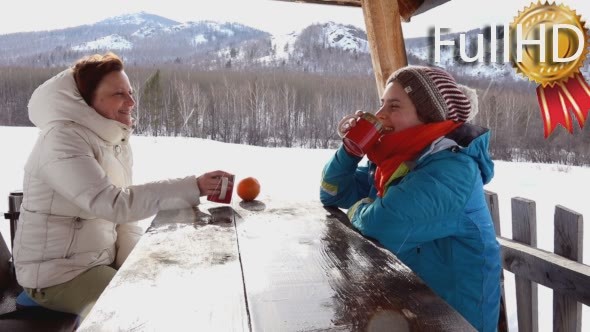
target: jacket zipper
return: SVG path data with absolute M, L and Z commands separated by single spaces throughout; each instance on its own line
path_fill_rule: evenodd
M 115 155 L 115 157 L 122 167 L 123 168 L 123 172 L 125 179 L 125 184 L 126 186 L 131 184 L 130 181 L 128 171 L 125 164 L 120 160 L 119 156 L 120 156 L 122 151 L 122 147 L 118 144 L 113 147 Z

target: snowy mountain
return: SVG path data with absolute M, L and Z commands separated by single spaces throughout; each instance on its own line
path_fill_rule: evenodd
M 58 30 L 0 35 L 0 65 L 11 65 L 45 67 L 55 67 L 66 66 L 82 56 L 94 52 L 115 51 L 128 62 L 138 65 L 176 64 L 194 66 L 204 69 L 227 68 L 241 69 L 263 67 L 278 67 L 299 71 L 341 73 L 371 73 L 372 68 L 366 32 L 358 27 L 331 22 L 317 23 L 283 35 L 275 35 L 237 23 L 208 21 L 180 22 L 145 12 L 140 12 L 109 18 L 93 24 Z M 467 63 L 459 58 L 459 33 L 443 35 L 442 40 L 455 40 L 457 47 L 441 47 L 441 62 L 434 63 L 434 43 L 432 37 L 410 38 L 405 40 L 409 63 L 441 66 L 456 74 L 479 79 L 494 80 L 525 81 L 509 64 L 484 62 Z M 489 59 L 489 32 L 476 29 L 465 33 L 467 42 L 465 47 L 467 54 L 473 55 L 476 49 L 476 35 L 484 33 L 485 59 Z M 588 62 L 581 72 L 589 76 L 590 70 Z M 498 31 L 499 39 L 504 34 Z
M 120 50 L 124 50 L 131 49 L 133 45 L 131 42 L 120 36 L 116 34 L 106 36 L 93 41 L 70 47 L 72 50 L 79 51 L 90 51 L 99 49 Z
M 92 52 L 115 51 L 126 60 L 138 65 L 150 65 L 166 63 L 185 64 L 207 68 L 225 67 L 244 68 L 252 66 L 283 66 L 294 70 L 319 71 L 368 72 L 371 67 L 366 34 L 358 28 L 330 22 L 312 25 L 284 36 L 274 35 L 238 23 L 205 21 L 191 22 L 179 22 L 144 12 L 113 17 L 90 25 L 50 31 L 0 35 L 0 48 L 4 56 L 0 58 L 0 65 L 27 65 L 43 67 L 66 66 L 82 56 Z
M 241 24 L 208 21 L 192 22 L 179 22 L 144 12 L 113 17 L 93 24 L 58 30 L 0 35 L 0 49 L 3 55 L 0 59 L 0 65 L 28 65 L 44 67 L 66 66 L 82 56 L 92 52 L 103 52 L 111 50 L 136 64 L 180 63 L 199 64 L 205 59 L 210 58 L 212 53 L 228 47 L 240 48 L 241 44 L 253 40 L 262 40 L 270 38 L 270 34 Z
M 106 26 L 110 25 L 114 26 L 119 25 L 119 26 L 128 25 L 142 26 L 163 27 L 179 24 L 179 22 L 165 18 L 164 17 L 147 13 L 148 12 L 140 11 L 142 12 L 121 15 L 106 19 L 96 23 L 93 25 L 101 25 Z
M 277 65 L 297 70 L 320 72 L 351 73 L 366 73 L 371 71 L 371 63 L 366 34 L 362 29 L 349 25 L 344 25 L 333 22 L 313 24 L 301 30 L 282 35 L 273 35 L 270 39 L 270 48 L 267 53 L 258 59 L 259 63 L 271 66 Z
M 295 31 L 285 35 L 275 35 L 270 38 L 272 53 L 260 58 L 260 62 L 268 64 L 281 63 L 295 67 L 311 68 L 319 71 L 344 70 L 350 72 L 363 72 L 370 71 L 371 66 L 368 42 L 366 34 L 363 30 L 353 26 L 347 26 L 331 22 L 309 26 L 299 31 Z M 487 61 L 469 63 L 462 60 L 459 56 L 459 33 L 443 35 L 442 40 L 456 40 L 456 47 L 441 47 L 440 62 L 434 62 L 434 43 L 432 38 L 414 38 L 406 39 L 407 53 L 410 64 L 434 65 L 443 67 L 459 75 L 483 79 L 519 81 L 526 81 L 521 76 L 517 75 L 510 63 L 503 63 L 501 54 L 498 55 L 498 62 L 494 63 Z M 465 50 L 467 55 L 474 56 L 477 43 L 477 34 L 486 33 L 479 29 L 466 32 L 466 41 Z M 489 42 L 484 40 L 484 59 L 489 59 Z M 497 44 L 502 44 L 503 40 L 499 39 Z M 332 68 L 338 64 L 340 68 Z
M 323 34 L 326 37 L 325 42 L 328 47 L 338 48 L 347 51 L 367 53 L 369 52 L 367 37 L 365 32 L 353 26 L 345 26 L 331 22 L 322 25 Z

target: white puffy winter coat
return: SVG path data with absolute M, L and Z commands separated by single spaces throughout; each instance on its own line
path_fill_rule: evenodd
M 37 141 L 26 164 L 23 191 L 24 197 L 15 238 L 14 252 L 17 280 L 25 288 L 43 288 L 66 282 L 96 265 L 121 265 L 141 235 L 141 229 L 135 222 L 155 214 L 159 210 L 191 207 L 199 203 L 199 193 L 195 176 L 136 185 L 132 185 L 132 156 L 129 144 L 131 128 L 116 121 L 104 118 L 86 104 L 76 88 L 72 70 L 68 69 L 45 82 L 35 90 L 28 105 L 30 120 L 41 130 Z

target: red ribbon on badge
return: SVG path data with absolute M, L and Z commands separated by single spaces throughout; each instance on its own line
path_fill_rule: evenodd
M 572 119 L 569 111 L 572 110 L 581 129 L 587 118 L 590 107 L 590 87 L 583 77 L 580 73 L 576 73 L 573 77 L 564 82 L 557 82 L 552 86 L 545 86 L 539 85 L 536 90 L 541 113 L 544 123 L 544 135 L 546 139 L 560 123 L 564 127 L 571 133 L 573 133 L 573 128 Z

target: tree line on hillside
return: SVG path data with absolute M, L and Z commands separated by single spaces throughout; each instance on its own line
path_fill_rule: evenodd
M 131 67 L 126 68 L 134 89 L 137 104 L 135 110 L 136 134 L 154 136 L 179 136 L 204 138 L 226 142 L 263 146 L 303 147 L 310 148 L 335 148 L 340 142 L 334 127 L 344 115 L 353 113 L 357 109 L 374 112 L 380 106 L 373 74 L 338 75 L 298 72 L 275 69 L 253 71 L 233 70 L 198 71 L 180 66 L 162 66 L 158 68 Z M 474 122 L 491 129 L 490 147 L 494 159 L 560 163 L 574 165 L 590 165 L 590 130 L 587 125 L 582 129 L 576 128 L 573 136 L 560 127 L 547 139 L 543 139 L 543 125 L 533 85 L 511 84 L 458 76 L 458 81 L 479 90 L 479 113 Z M 17 126 L 31 126 L 26 110 L 28 101 L 35 88 L 47 79 L 63 69 L 49 68 L 0 67 L 0 125 Z
M 272 71 L 255 73 L 240 71 L 198 72 L 162 70 L 136 70 L 129 73 L 136 85 L 137 108 L 136 113 L 137 129 L 141 134 L 199 137 L 228 142 L 264 146 L 274 146 L 324 148 L 332 147 L 337 138 L 333 124 L 350 111 L 352 107 L 369 110 L 376 108 L 375 89 L 365 77 L 349 77 L 337 80 L 328 76 L 308 75 L 301 73 Z

